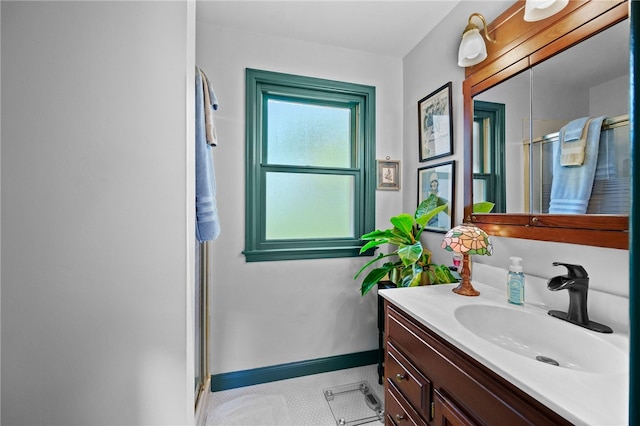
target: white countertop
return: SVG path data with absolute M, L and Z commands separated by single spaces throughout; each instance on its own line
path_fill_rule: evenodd
M 593 373 L 549 365 L 520 355 L 496 345 L 478 336 L 459 323 L 455 316 L 455 310 L 461 306 L 477 304 L 491 305 L 515 309 L 522 309 L 534 314 L 547 315 L 547 311 L 538 305 L 526 303 L 522 306 L 510 305 L 506 300 L 506 292 L 474 281 L 473 286 L 482 293 L 477 297 L 460 296 L 451 291 L 456 284 L 382 290 L 378 293 L 434 332 L 502 377 L 574 424 L 599 426 L 628 424 L 628 370 L 629 336 L 611 324 L 614 334 L 604 334 L 585 330 L 577 326 L 558 320 L 564 326 L 576 327 L 576 332 L 591 333 L 620 349 L 626 356 L 626 365 L 616 365 L 614 373 Z M 575 347 L 576 352 L 590 349 Z

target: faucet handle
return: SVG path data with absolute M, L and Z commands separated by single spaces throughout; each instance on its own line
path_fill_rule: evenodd
M 564 263 L 560 262 L 553 262 L 553 266 L 559 266 L 561 265 L 566 267 L 568 271 L 567 278 L 584 278 L 589 279 L 588 274 L 584 268 L 580 265 Z

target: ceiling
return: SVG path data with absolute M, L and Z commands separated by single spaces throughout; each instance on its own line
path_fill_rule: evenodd
M 422 0 L 404 1 L 382 0 L 375 1 L 363 0 L 334 1 L 328 0 L 294 0 L 284 1 L 256 0 L 252 1 L 238 0 L 198 0 L 196 8 L 198 21 L 221 26 L 240 31 L 283 37 L 393 57 L 404 58 L 461 0 Z

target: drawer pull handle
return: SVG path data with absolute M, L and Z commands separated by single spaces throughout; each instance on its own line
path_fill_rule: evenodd
M 396 414 L 395 418 L 397 422 L 399 422 L 407 419 L 406 418 L 404 415 L 404 414 Z
M 401 381 L 406 379 L 406 375 L 398 373 L 396 375 L 396 379 L 398 382 L 402 382 Z

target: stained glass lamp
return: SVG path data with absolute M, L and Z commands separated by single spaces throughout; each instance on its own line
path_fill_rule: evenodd
M 459 253 L 463 255 L 461 275 L 462 280 L 458 286 L 451 291 L 461 295 L 470 296 L 477 296 L 481 293 L 473 288 L 470 278 L 469 255 L 491 255 L 493 250 L 491 241 L 488 235 L 481 229 L 471 224 L 462 224 L 451 229 L 445 235 L 441 247 L 448 251 Z

